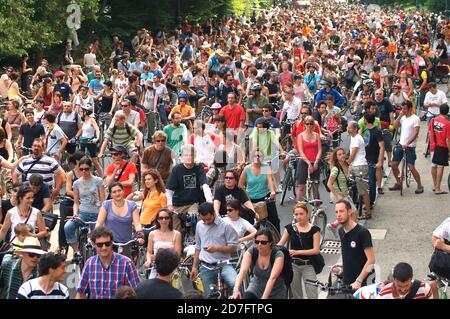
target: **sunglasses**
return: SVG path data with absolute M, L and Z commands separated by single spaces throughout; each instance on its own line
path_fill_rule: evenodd
M 315 124 L 313 123 L 305 123 L 305 125 L 312 126 Z
M 234 178 L 234 176 L 225 176 L 225 179 L 228 180 L 233 180 Z
M 262 112 L 270 112 L 270 110 L 264 110 L 263 108 Z
M 103 246 L 110 247 L 112 245 L 112 241 L 108 241 L 108 242 L 95 243 L 95 244 L 98 248 L 102 248 Z
M 262 245 L 266 245 L 270 242 L 267 240 L 255 240 L 254 243 L 255 241 L 255 245 L 261 244 Z
M 155 140 L 155 143 L 166 142 L 166 140 Z
M 163 217 L 158 217 L 157 220 L 170 220 L 170 217 L 166 216 L 161 216 Z
M 308 115 L 310 113 L 306 113 L 302 112 L 301 115 Z
M 229 212 L 233 212 L 235 210 L 231 208 L 229 208 L 225 211 Z
M 111 153 L 111 156 L 117 156 L 121 155 L 121 153 Z
M 121 107 L 127 107 L 131 105 L 126 105 L 122 104 Z
M 80 171 L 88 171 L 91 169 L 89 168 L 80 168 Z
M 39 258 L 41 255 L 40 254 L 32 253 L 28 253 L 28 256 L 31 258 Z

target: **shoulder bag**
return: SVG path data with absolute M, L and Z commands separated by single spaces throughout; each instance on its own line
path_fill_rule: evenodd
M 325 265 L 324 257 L 319 253 L 320 254 L 314 255 L 310 255 L 309 258 L 312 265 L 316 274 L 317 274 L 321 273 Z M 296 225 L 291 225 L 294 227 L 292 227 L 298 238 L 300 242 L 301 247 L 303 248 L 303 245 L 300 233 L 299 233 L 297 228 Z

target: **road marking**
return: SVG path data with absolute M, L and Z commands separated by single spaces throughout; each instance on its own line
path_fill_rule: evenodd
M 386 235 L 387 231 L 386 229 L 368 229 L 372 237 L 372 239 L 377 240 L 384 240 Z

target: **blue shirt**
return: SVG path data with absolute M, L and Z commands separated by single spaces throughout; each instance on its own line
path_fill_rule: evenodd
M 315 94 L 318 88 L 317 86 L 317 82 L 320 80 L 320 76 L 319 75 L 315 73 L 312 76 L 310 72 L 305 75 L 304 82 L 308 87 L 309 91 L 313 94 Z
M 64 101 L 69 101 L 70 99 L 70 95 L 73 94 L 72 88 L 66 83 L 62 83 L 58 84 L 55 84 L 53 92 L 60 92 L 62 97 Z
M 316 104 L 320 101 L 325 101 L 326 96 L 328 95 L 332 95 L 333 97 L 333 104 L 341 108 L 343 105 L 345 101 L 345 98 L 335 89 L 331 89 L 330 91 L 326 91 L 326 90 L 327 89 L 323 88 L 321 89 L 320 89 L 316 96 L 315 100 L 315 104 Z
M 98 95 L 103 89 L 103 82 L 98 80 L 99 79 L 95 79 L 91 80 L 88 87 L 90 88 L 95 95 Z

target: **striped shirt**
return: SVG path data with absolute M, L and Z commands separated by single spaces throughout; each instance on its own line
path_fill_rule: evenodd
M 21 286 L 26 280 L 30 280 L 37 277 L 37 268 L 30 274 L 28 278 L 23 278 L 21 269 L 21 265 L 22 257 L 14 256 L 4 263 L 1 268 L 0 277 L 0 299 L 16 299 L 18 291 Z
M 113 257 L 109 266 L 106 269 L 101 263 L 100 258 L 96 255 L 88 259 L 84 267 L 81 279 L 77 291 L 78 293 L 83 294 L 89 293 L 91 299 L 112 299 L 114 296 L 117 288 L 126 285 L 135 290 L 140 279 L 135 266 L 129 258 L 113 252 Z
M 129 134 L 126 126 L 121 127 L 115 126 L 110 126 L 106 132 L 104 137 L 111 141 L 112 141 L 113 146 L 121 145 L 122 146 L 127 147 L 131 144 L 133 143 L 134 139 L 137 134 L 137 129 L 133 126 L 126 123 L 129 129 Z
M 401 296 L 397 291 L 393 283 L 389 283 L 382 289 L 377 297 L 377 299 L 404 299 L 405 296 Z M 420 286 L 416 294 L 412 299 L 433 299 L 433 296 L 431 288 L 428 283 L 421 281 Z
M 67 287 L 57 282 L 53 286 L 52 290 L 48 293 L 43 290 L 39 283 L 39 278 L 36 278 L 23 283 L 18 292 L 17 299 L 69 299 L 69 292 Z
M 31 157 L 24 160 L 16 167 L 15 172 L 22 175 L 26 173 L 25 181 L 29 181 L 29 178 L 31 174 L 37 173 L 41 175 L 46 183 L 52 188 L 53 182 L 53 178 L 57 171 L 62 171 L 62 168 L 54 158 L 45 155 L 38 159 Z

